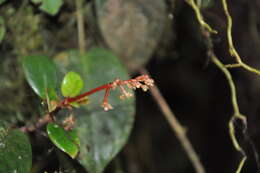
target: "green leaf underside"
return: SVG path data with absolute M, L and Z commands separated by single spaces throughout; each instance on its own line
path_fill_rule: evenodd
M 32 0 L 32 2 L 37 4 L 40 3 L 41 3 L 40 8 L 43 11 L 49 14 L 54 16 L 55 15 L 59 12 L 59 10 L 63 4 L 63 0 Z
M 66 153 L 73 158 L 75 158 L 76 157 L 79 150 L 78 146 L 79 144 L 76 132 L 68 132 L 58 125 L 54 123 L 49 123 L 47 126 L 47 132 L 50 139 L 59 149 Z
M 73 97 L 79 94 L 83 87 L 83 80 L 82 80 L 80 75 L 75 72 L 71 71 L 65 75 L 65 76 L 62 82 L 61 88 L 62 94 L 65 97 Z
M 0 128 L 0 172 L 3 173 L 29 173 L 31 169 L 32 163 L 32 155 L 31 146 L 28 137 L 23 133 L 17 130 L 8 131 L 8 132 Z
M 131 131 L 134 119 L 134 114 L 135 110 L 134 103 L 134 98 L 123 100 L 118 99 L 120 94 L 118 90 L 114 90 L 109 97 L 109 102 L 115 109 L 105 112 L 101 106 L 104 95 L 104 91 L 99 92 L 89 96 L 89 104 L 86 106 L 82 106 L 74 111 L 76 120 L 75 129 L 77 130 L 80 141 L 80 154 L 78 158 L 79 162 L 90 172 L 95 173 L 101 173 L 107 165 L 115 156 L 125 144 Z M 80 56 L 78 51 L 67 51 L 66 62 L 69 62 L 68 65 L 63 64 L 59 58 L 57 61 L 57 66 L 58 64 L 64 73 L 72 70 L 80 73 L 85 84 L 84 91 L 88 91 L 99 86 L 113 81 L 117 78 L 124 79 L 130 79 L 125 69 L 118 60 L 110 51 L 100 48 L 92 48 L 85 55 Z
M 57 87 L 57 71 L 56 66 L 48 57 L 44 56 L 26 56 L 28 57 L 24 57 L 22 63 L 23 63 L 23 67 L 27 81 L 36 94 L 40 96 L 42 99 L 46 99 L 46 93 L 48 93 L 48 96 L 50 100 L 56 100 L 57 96 L 56 92 L 55 91 Z

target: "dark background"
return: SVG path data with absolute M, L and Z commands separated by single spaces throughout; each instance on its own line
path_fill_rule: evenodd
M 163 0 L 166 8 L 165 22 L 162 26 L 161 33 L 157 40 L 155 38 L 157 33 L 146 28 L 150 36 L 144 38 L 149 42 L 157 42 L 153 48 L 140 45 L 141 52 L 148 57 L 131 57 L 131 53 L 122 57 L 132 76 L 138 75 L 136 69 L 142 66 L 147 68 L 173 111 L 183 126 L 187 128 L 187 134 L 208 173 L 235 172 L 242 155 L 236 151 L 231 142 L 228 131 L 228 122 L 233 112 L 231 104 L 229 87 L 224 75 L 210 60 L 206 55 L 206 46 L 198 24 L 192 9 L 183 0 L 176 0 L 172 2 Z M 0 113 L 6 115 L 5 117 L 9 122 L 23 125 L 25 120 L 32 119 L 28 115 L 37 114 L 32 105 L 37 105 L 39 102 L 26 83 L 19 62 L 19 55 L 42 51 L 52 55 L 65 49 L 77 47 L 77 32 L 75 18 L 71 17 L 76 7 L 68 0 L 57 16 L 53 17 L 43 14 L 39 11 L 35 5 L 30 3 L 30 8 L 23 7 L 23 1 L 9 2 L 0 8 L 0 13 L 7 21 L 8 29 L 6 39 L 0 45 L 0 62 L 1 66 L 0 81 L 0 106 Z M 156 103 L 150 94 L 137 91 L 137 99 L 136 106 L 137 110 L 134 128 L 127 144 L 113 162 L 109 166 L 105 172 L 119 172 L 118 167 L 128 173 L 173 173 L 186 173 L 195 172 L 187 156 Z M 260 149 L 259 133 L 260 83 L 260 76 L 255 75 L 240 68 L 230 70 L 237 88 L 239 106 L 241 111 L 248 119 L 248 136 L 243 136 L 240 122 L 236 123 L 238 138 L 248 157 L 242 172 L 257 172 L 257 162 L 255 155 Z M 260 0 L 238 0 L 227 2 L 233 19 L 233 34 L 234 44 L 244 62 L 260 70 L 260 6 Z M 212 0 L 202 10 L 205 20 L 219 33 L 211 36 L 214 44 L 214 51 L 219 59 L 226 64 L 235 62 L 234 58 L 229 55 L 226 34 L 226 19 L 220 1 Z M 94 6 L 92 1 L 86 1 L 86 32 L 87 48 L 96 45 L 111 47 L 103 36 L 97 21 L 98 8 Z M 50 171 L 57 170 L 58 164 L 54 156 L 50 160 L 51 164 L 45 164 L 45 169 Z M 35 144 L 34 149 L 34 154 L 41 154 L 41 148 Z M 125 45 L 130 47 L 137 43 L 128 41 Z M 40 17 L 40 27 L 33 28 L 38 24 L 36 16 Z M 254 150 L 248 139 L 249 137 L 255 146 Z M 10 114 L 15 114 L 17 118 L 10 118 Z M 153 4 L 152 0 L 144 1 Z M 127 35 L 122 39 L 128 40 Z M 10 10 L 17 10 L 11 14 Z M 148 49 L 150 53 L 145 52 Z

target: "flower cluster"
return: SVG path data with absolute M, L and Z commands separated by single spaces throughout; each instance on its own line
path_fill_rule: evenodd
M 116 90 L 114 89 L 119 88 L 121 92 L 120 98 L 123 99 L 130 97 L 134 96 L 133 95 L 132 93 L 126 90 L 125 86 L 126 86 L 130 89 L 134 90 L 140 88 L 144 91 L 148 91 L 147 90 L 154 85 L 154 80 L 147 75 L 142 75 L 133 79 L 125 80 L 116 79 L 116 80 L 110 83 L 100 86 L 89 91 L 74 97 L 70 97 L 66 98 L 62 101 L 61 102 L 57 108 L 69 108 L 74 103 L 81 104 L 82 101 L 86 100 L 87 96 L 93 94 L 102 90 L 105 90 L 105 93 L 102 105 L 100 105 L 104 108 L 105 112 L 114 108 L 108 103 L 108 98 L 111 90 Z
M 154 80 L 147 75 L 142 75 L 133 79 L 125 80 L 116 79 L 114 82 L 110 83 L 110 84 L 106 89 L 104 99 L 102 105 L 101 105 L 104 109 L 106 111 L 113 109 L 113 107 L 108 103 L 108 99 L 109 93 L 111 89 L 116 90 L 114 89 L 119 88 L 121 92 L 120 99 L 123 99 L 128 98 L 133 96 L 134 95 L 130 92 L 126 90 L 124 86 L 126 86 L 130 89 L 137 90 L 135 89 L 142 88 L 143 91 L 147 91 L 148 89 L 154 85 Z
M 48 114 L 42 119 L 39 120 L 35 125 L 31 126 L 27 126 L 20 128 L 22 131 L 27 132 L 25 131 L 30 132 L 40 128 L 50 122 L 54 121 L 54 115 L 59 111 L 64 108 L 71 109 L 73 105 L 75 107 L 82 104 L 86 103 L 88 100 L 88 96 L 97 92 L 105 90 L 105 93 L 103 102 L 101 106 L 103 107 L 105 111 L 107 111 L 113 109 L 113 108 L 108 102 L 108 98 L 111 90 L 116 90 L 114 89 L 119 88 L 121 92 L 120 98 L 123 99 L 134 96 L 131 92 L 127 91 L 126 87 L 133 90 L 140 88 L 144 91 L 146 91 L 151 87 L 154 85 L 154 80 L 147 75 L 142 75 L 133 79 L 125 80 L 116 79 L 116 80 L 111 83 L 105 84 L 103 85 L 81 94 L 74 97 L 67 97 L 63 100 L 57 103 L 56 102 L 52 102 L 50 103 L 52 108 Z M 72 129 L 75 122 L 75 118 L 71 115 L 64 120 L 63 123 L 65 129 L 68 130 Z

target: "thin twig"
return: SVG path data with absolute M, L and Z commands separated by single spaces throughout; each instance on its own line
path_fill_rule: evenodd
M 234 112 L 229 122 L 229 132 L 231 140 L 236 150 L 240 152 L 242 154 L 243 158 L 242 158 L 236 171 L 236 173 L 240 173 L 247 158 L 246 154 L 240 145 L 237 139 L 236 138 L 235 132 L 234 121 L 238 119 L 242 121 L 244 127 L 243 128 L 243 132 L 247 132 L 247 120 L 245 116 L 240 113 L 238 104 L 235 85 L 231 75 L 226 66 L 220 61 L 219 61 L 214 52 L 212 40 L 210 36 L 210 32 L 207 28 L 203 27 L 203 23 L 205 23 L 206 23 L 203 19 L 202 15 L 198 6 L 194 3 L 189 3 L 189 1 L 194 2 L 194 0 L 186 0 L 191 6 L 194 10 L 197 15 L 197 19 L 201 25 L 201 31 L 203 35 L 204 35 L 207 42 L 208 55 L 211 59 L 214 64 L 223 72 L 227 80 L 230 87 L 231 95 L 231 100 Z M 225 13 L 228 19 L 228 37 L 231 55 L 236 56 L 238 62 L 239 63 L 232 66 L 234 67 L 238 67 L 243 66 L 247 68 L 247 70 L 249 66 L 245 65 L 241 60 L 238 54 L 233 45 L 231 34 L 232 24 L 232 20 L 227 10 L 226 0 L 222 0 L 223 5 L 224 7 Z M 250 67 L 249 70 L 255 70 Z M 202 24 L 201 19 L 203 22 Z
M 172 111 L 163 97 L 160 92 L 157 86 L 155 84 L 154 86 L 150 88 L 151 93 L 154 99 L 160 108 L 163 113 L 163 114 L 170 125 L 172 129 L 175 133 L 180 142 L 188 156 L 191 162 L 197 173 L 205 173 L 205 169 L 202 164 L 197 153 L 195 151 L 187 136 L 186 135 L 186 131 L 180 123 Z M 147 71 L 145 69 L 141 69 L 140 72 L 145 75 L 149 75 Z
M 247 121 L 245 116 L 240 113 L 239 108 L 237 102 L 236 89 L 234 83 L 234 82 L 230 73 L 227 69 L 224 64 L 220 62 L 213 52 L 210 55 L 211 58 L 214 64 L 223 72 L 225 76 L 228 81 L 230 87 L 232 104 L 233 105 L 234 113 L 229 122 L 229 133 L 233 144 L 236 150 L 240 152 L 242 154 L 242 158 L 236 171 L 236 173 L 240 173 L 247 158 L 245 151 L 243 150 L 238 141 L 235 134 L 235 130 L 234 123 L 237 119 L 241 120 L 244 126 L 243 129 L 244 127 L 243 131 L 247 131 Z
M 83 54 L 85 52 L 86 46 L 85 34 L 84 19 L 82 7 L 83 7 L 83 0 L 75 0 L 76 2 L 76 9 L 77 21 L 78 35 L 79 49 L 81 54 Z
M 200 10 L 196 4 L 194 0 L 186 0 L 186 1 L 193 9 L 195 13 L 198 20 L 198 21 L 202 27 L 209 31 L 210 33 L 217 34 L 217 31 L 211 28 L 211 26 L 206 23 L 203 18 L 202 13 L 201 15 Z
M 215 65 L 217 65 L 218 68 L 221 69 L 221 70 L 225 75 L 230 87 L 231 95 L 231 100 L 233 107 L 234 111 L 234 115 L 238 116 L 240 115 L 239 106 L 238 106 L 236 90 L 234 82 L 230 73 L 225 66 L 225 65 L 220 62 L 216 57 L 214 53 L 210 51 L 208 54 L 211 58 Z
M 227 19 L 227 35 L 229 50 L 231 56 L 235 57 L 236 61 L 237 61 L 236 64 L 230 64 L 226 65 L 226 67 L 231 68 L 241 67 L 246 70 L 256 74 L 259 75 L 260 75 L 260 71 L 259 70 L 255 68 L 250 66 L 243 62 L 239 54 L 235 48 L 233 43 L 232 34 L 232 18 L 228 10 L 227 2 L 226 0 L 222 0 L 222 4 L 224 11 L 225 14 Z
M 46 125 L 48 123 L 52 121 L 53 121 L 53 120 L 50 115 L 51 114 L 45 114 L 43 118 L 38 120 L 36 123 L 36 124 L 25 126 L 20 128 L 21 131 L 24 132 L 32 132 L 38 129 L 40 129 Z

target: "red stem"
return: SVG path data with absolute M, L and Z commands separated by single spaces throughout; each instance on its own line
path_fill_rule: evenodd
M 108 99 L 110 90 L 111 88 L 110 87 L 106 89 L 104 98 L 103 103 L 108 103 Z
M 93 89 L 89 91 L 74 97 L 68 98 L 67 98 L 62 102 L 68 104 L 73 102 L 77 102 L 76 101 L 80 100 L 85 97 L 101 90 L 111 88 L 111 86 L 112 88 L 111 83 L 106 84 L 99 87 Z

